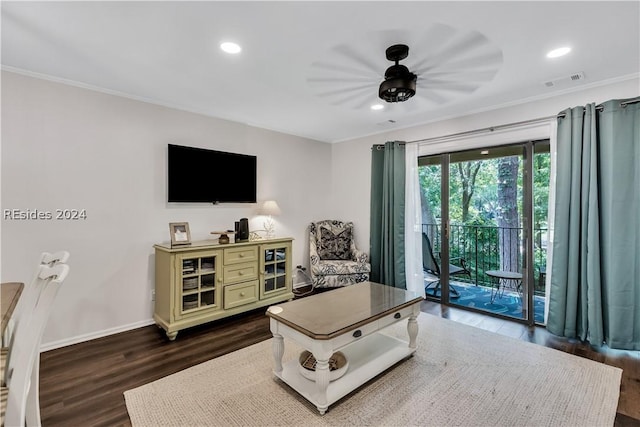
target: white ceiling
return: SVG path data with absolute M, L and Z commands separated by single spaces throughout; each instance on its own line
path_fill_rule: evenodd
M 640 72 L 640 1 L 535 2 L 196 2 L 2 2 L 2 66 L 8 70 L 27 72 L 160 104 L 328 142 L 334 142 L 486 110 L 596 84 L 638 76 Z M 401 63 L 418 74 L 418 94 L 405 103 L 387 104 L 383 111 L 372 111 L 369 105 L 377 101 L 377 89 L 387 67 L 393 64 L 385 59 L 385 48 L 398 42 L 410 45 L 409 57 Z M 242 54 L 230 57 L 217 47 L 224 40 L 234 40 L 243 46 Z M 570 55 L 552 60 L 545 58 L 546 51 L 565 45 L 572 47 Z M 574 82 L 568 79 L 550 88 L 543 83 L 584 71 L 585 80 Z

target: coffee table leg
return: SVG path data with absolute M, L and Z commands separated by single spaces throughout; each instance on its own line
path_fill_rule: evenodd
M 318 403 L 317 408 L 321 416 L 324 415 L 328 408 L 327 391 L 330 381 L 330 375 L 329 360 L 332 354 L 332 351 L 328 351 L 324 349 L 316 349 L 313 351 L 313 355 L 316 360 L 316 366 L 315 373 L 316 377 L 317 401 Z
M 284 343 L 283 336 L 279 334 L 274 333 L 272 343 L 272 349 L 274 360 L 274 372 L 281 374 L 283 370 L 282 363 L 282 359 L 284 352 Z
M 320 415 L 324 415 L 327 409 L 328 409 L 326 392 L 330 381 L 330 376 L 329 365 L 328 360 L 317 360 L 316 369 L 316 384 L 318 392 L 318 400 L 319 404 L 317 408 L 319 411 Z
M 409 348 L 416 348 L 416 341 L 418 333 L 417 313 L 412 313 L 409 318 L 407 325 L 407 329 L 409 336 Z

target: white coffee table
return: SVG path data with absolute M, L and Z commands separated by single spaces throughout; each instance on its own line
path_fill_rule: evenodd
M 411 292 L 371 282 L 357 284 L 270 307 L 267 312 L 273 337 L 274 374 L 317 407 L 320 414 L 324 414 L 330 405 L 384 371 L 415 352 L 418 331 L 417 318 L 423 298 Z M 282 364 L 285 342 L 284 337 L 294 341 L 313 354 L 316 360 L 315 382 L 301 376 L 298 358 Z M 346 373 L 335 381 L 330 381 L 329 359 L 336 351 L 340 351 L 347 357 L 348 365 Z M 407 318 L 408 341 L 404 341 L 380 332 L 384 328 Z

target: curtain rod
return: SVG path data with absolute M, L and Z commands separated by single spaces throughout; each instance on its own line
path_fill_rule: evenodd
M 566 116 L 564 112 L 557 115 L 549 116 L 512 123 L 494 126 L 457 133 L 448 135 L 410 141 L 406 143 L 420 143 L 429 142 L 437 140 L 443 140 L 476 134 L 486 132 L 492 132 L 496 130 L 528 124 L 538 123 L 553 120 L 551 119 L 563 118 Z M 621 102 L 621 106 L 625 107 L 630 104 L 640 102 L 640 96 L 629 100 Z M 600 112 L 604 108 L 601 104 L 596 107 Z
M 375 144 L 371 147 L 372 151 L 373 149 L 380 150 L 384 150 L 385 148 L 385 144 Z M 394 141 L 398 143 L 398 145 L 403 146 L 407 143 L 406 142 L 396 141 Z
M 476 134 L 478 133 L 491 132 L 501 129 L 530 124 L 543 122 L 558 118 L 555 115 L 553 116 L 549 116 L 533 119 L 523 121 L 500 125 L 493 126 L 484 128 L 461 132 L 453 134 L 411 141 L 406 142 L 409 143 L 418 143 L 429 142 L 437 140 L 443 140 Z
M 626 101 L 620 102 L 620 106 L 624 108 L 628 105 L 640 102 L 640 97 L 635 97 L 637 98 L 633 98 Z M 597 105 L 595 110 L 602 111 L 603 111 L 604 107 L 603 105 Z M 556 116 L 559 118 L 563 118 L 567 117 L 565 113 L 560 113 Z

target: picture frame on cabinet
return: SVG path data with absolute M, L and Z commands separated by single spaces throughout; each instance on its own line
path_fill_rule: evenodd
M 190 231 L 188 222 L 176 222 L 174 223 L 169 223 L 170 232 L 171 240 L 171 246 L 190 245 L 191 241 Z

